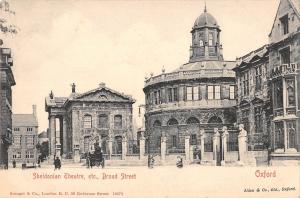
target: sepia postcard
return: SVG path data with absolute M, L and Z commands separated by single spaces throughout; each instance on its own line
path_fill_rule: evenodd
M 0 0 L 0 198 L 177 198 L 232 198 L 265 197 L 300 198 L 300 0 L 92 0 Z

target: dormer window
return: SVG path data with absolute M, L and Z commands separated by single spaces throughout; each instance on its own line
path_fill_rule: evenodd
M 280 18 L 280 19 L 283 35 L 290 33 L 289 32 L 289 28 L 288 19 L 288 15 L 286 15 Z

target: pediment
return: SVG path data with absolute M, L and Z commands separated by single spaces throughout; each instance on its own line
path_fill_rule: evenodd
M 91 101 L 108 102 L 134 102 L 134 101 L 131 97 L 115 91 L 111 90 L 107 88 L 100 88 L 98 89 L 92 90 L 88 92 L 81 94 L 77 95 L 73 100 L 86 101 Z

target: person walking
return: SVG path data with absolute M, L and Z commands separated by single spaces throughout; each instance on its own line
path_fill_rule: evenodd
M 61 159 L 60 161 L 59 157 L 56 157 L 55 161 L 54 159 L 54 166 L 55 166 L 54 170 L 62 168 L 61 167 Z
M 12 163 L 14 169 L 15 167 L 16 169 L 16 161 L 14 159 Z

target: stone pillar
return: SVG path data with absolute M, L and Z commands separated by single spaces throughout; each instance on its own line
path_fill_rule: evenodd
M 190 162 L 193 162 L 194 160 L 193 155 L 194 157 L 194 146 L 191 145 L 190 147 L 189 154 L 189 158 Z
M 217 160 L 218 162 L 217 156 L 218 158 L 218 152 L 220 152 L 220 135 L 218 131 L 218 128 L 214 128 L 213 143 L 213 161 L 216 166 L 217 164 Z
M 205 133 L 204 129 L 200 129 L 200 156 L 201 154 L 200 158 L 200 162 L 201 164 L 204 160 L 204 143 Z
M 286 121 L 283 121 L 283 125 L 284 139 L 284 151 L 285 153 L 288 149 L 288 139 L 287 126 Z
M 113 147 L 112 143 L 113 143 L 112 137 L 109 137 L 108 142 L 108 149 L 109 159 L 111 159 Z
M 68 152 L 68 144 L 67 146 L 68 142 L 67 131 L 67 126 L 66 119 L 67 118 L 63 117 L 63 157 L 65 157 Z
M 127 138 L 128 137 L 124 136 L 122 138 L 122 160 L 125 160 L 126 159 L 127 151 Z
M 145 152 L 145 138 L 146 137 L 142 136 L 140 138 L 140 153 L 139 157 L 140 155 L 140 160 L 144 158 Z
M 164 162 L 166 157 L 166 143 L 167 139 L 166 136 L 162 136 L 161 139 L 161 158 L 162 162 Z
M 190 145 L 189 139 L 190 141 L 190 137 L 191 136 L 187 135 L 185 137 L 185 159 L 188 160 L 189 160 Z
M 51 115 L 49 119 L 49 124 L 50 140 L 50 155 L 53 156 L 55 155 L 55 145 L 56 129 L 56 123 L 55 116 Z M 53 158 L 54 157 L 50 158 L 53 159 Z
M 56 136 L 55 140 L 56 138 L 55 145 L 55 155 L 60 157 L 61 155 L 61 146 L 60 137 L 61 127 L 58 128 L 60 129 L 57 131 L 56 132 Z M 59 125 L 60 127 L 61 125 L 61 123 L 59 123 Z M 61 122 L 61 119 L 58 120 Z
M 229 134 L 226 126 L 224 126 L 222 130 L 223 134 L 222 132 L 222 154 L 221 165 L 225 165 L 225 163 L 227 159 L 226 157 L 227 153 L 227 142 L 228 136 Z
M 243 164 L 246 159 L 244 158 L 246 158 L 247 146 L 247 132 L 248 131 L 244 130 L 244 125 L 242 124 L 240 124 L 239 127 L 238 143 L 239 149 L 239 161 Z
M 79 144 L 74 144 L 73 147 L 74 155 L 73 159 L 74 157 L 74 162 L 77 163 L 81 162 L 80 161 L 80 151 L 79 153 L 80 148 Z

